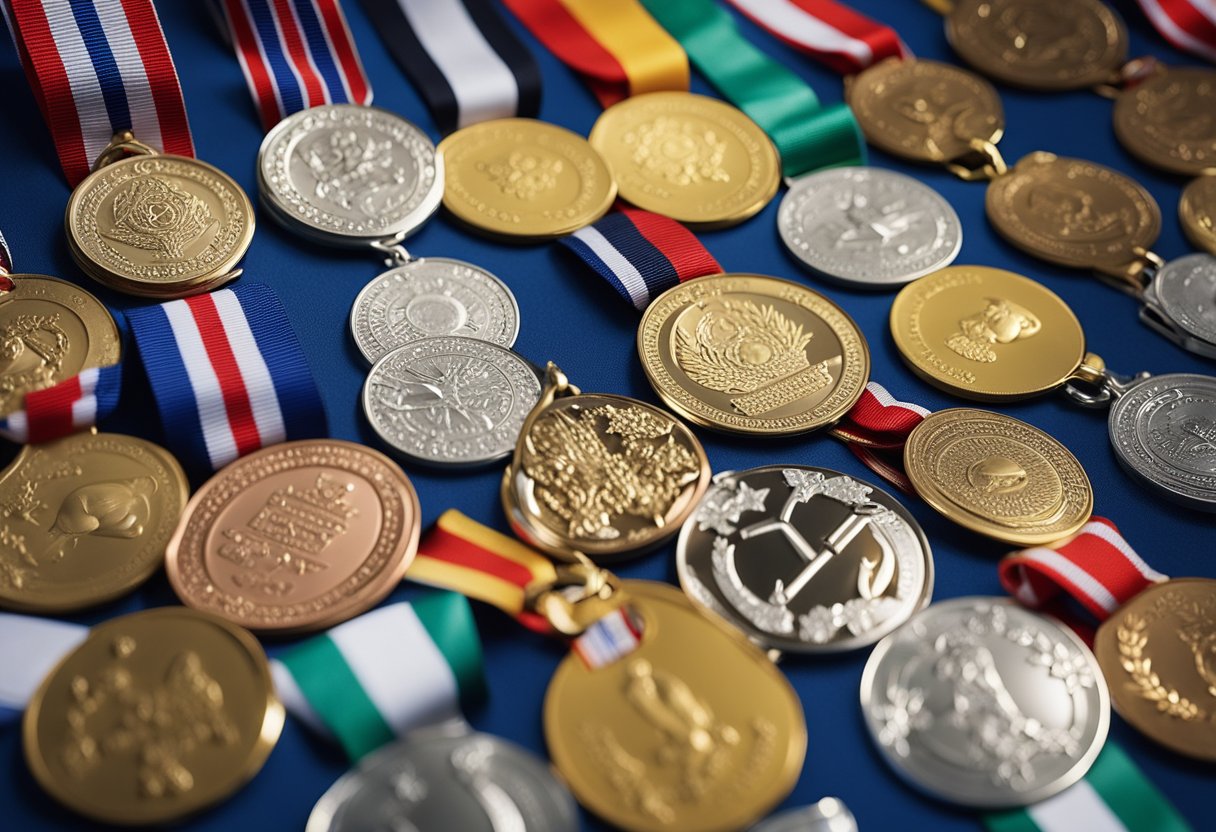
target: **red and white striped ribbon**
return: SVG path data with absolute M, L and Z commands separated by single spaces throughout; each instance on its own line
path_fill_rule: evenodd
M 928 410 L 916 404 L 897 400 L 879 383 L 870 380 L 856 404 L 830 432 L 835 437 L 845 442 L 848 448 L 862 463 L 907 494 L 916 495 L 915 491 L 902 466 L 902 450 L 909 434 L 929 414 Z
M 1049 605 L 1063 592 L 1075 599 L 1098 619 L 1103 620 L 1151 584 L 1167 580 L 1167 576 L 1152 569 L 1135 551 L 1110 520 L 1094 516 L 1075 536 L 1049 546 L 1036 547 L 1012 553 L 999 563 L 1000 580 L 1007 591 L 1025 605 L 1037 608 Z
M 1139 0 L 1139 5 L 1152 24 L 1165 39 L 1179 49 L 1212 62 L 1216 64 L 1216 0 Z
M 893 29 L 832 0 L 727 0 L 739 11 L 780 40 L 818 60 L 841 74 L 853 74 L 889 57 L 908 58 L 912 53 Z

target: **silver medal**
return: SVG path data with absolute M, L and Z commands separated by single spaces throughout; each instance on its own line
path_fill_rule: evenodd
M 963 806 L 989 808 L 1024 806 L 1046 799 L 1082 779 L 1101 749 L 1109 727 L 1109 693 L 1095 657 L 1077 636 L 1059 624 L 1003 598 L 969 597 L 940 602 L 925 609 L 875 647 L 863 671 L 860 694 L 865 722 L 881 753 L 897 772 L 914 785 L 939 798 Z
M 871 644 L 900 625 L 928 603 L 934 581 L 930 546 L 915 519 L 891 496 L 869 484 L 828 469 L 792 465 L 764 467 L 718 475 L 682 529 L 677 546 L 677 566 L 682 587 L 695 602 L 723 617 L 765 648 L 804 653 L 842 651 Z
M 576 832 L 578 825 L 577 809 L 568 791 L 554 778 L 547 764 L 522 748 L 492 735 L 476 733 L 454 736 L 413 734 L 372 754 L 334 784 L 316 804 L 306 824 L 306 832 L 530 832 Z
M 852 813 L 841 800 L 831 797 L 825 797 L 813 805 L 779 812 L 750 828 L 749 832 L 858 832 L 858 825 Z
M 258 162 L 260 191 L 273 216 L 295 231 L 329 245 L 363 246 L 374 241 L 402 238 L 418 228 L 436 211 L 443 197 L 443 163 L 430 139 L 415 125 L 387 111 L 372 107 L 334 104 L 320 106 L 294 113 L 275 126 L 262 141 Z
M 541 386 L 536 372 L 525 360 L 508 349 L 480 340 L 451 336 L 422 339 L 390 351 L 374 365 L 364 385 L 362 403 L 367 420 L 380 438 L 395 451 L 415 461 L 438 466 L 475 466 L 503 459 L 512 452 L 526 417 L 540 398 Z
M 421 338 L 452 335 L 475 338 L 509 348 L 514 343 L 519 327 L 519 311 L 517 303 L 509 288 L 491 273 L 472 264 L 447 258 L 419 258 L 381 274 L 367 285 L 356 298 L 351 311 L 350 326 L 356 344 L 364 356 L 373 363 L 393 349 Z
M 950 265 L 961 249 L 962 229 L 958 214 L 940 194 L 909 176 L 872 167 L 847 167 L 822 171 L 793 180 L 779 208 L 778 229 L 786 247 L 808 268 L 826 278 L 854 286 L 881 288 L 901 285 Z
M 1216 378 L 1197 374 L 1165 374 L 1135 381 L 1129 385 L 1116 387 L 1116 397 L 1111 407 L 1108 424 L 1111 443 L 1122 466 L 1146 484 L 1174 501 L 1205 511 L 1216 511 Z
M 1141 311 L 1142 320 L 1185 349 L 1210 358 L 1216 358 L 1216 257 L 1202 252 L 1185 256 L 1168 262 L 1158 272 L 1144 291 L 1142 298 L 1145 304 Z

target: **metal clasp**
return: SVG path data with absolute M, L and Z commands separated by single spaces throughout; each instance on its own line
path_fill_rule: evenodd
M 99 155 L 90 171 L 95 172 L 103 167 L 129 155 L 160 155 L 158 150 L 136 139 L 133 132 L 127 129 L 114 134 L 110 142 Z
M 990 181 L 1004 175 L 1009 168 L 995 143 L 988 140 L 974 138 L 969 141 L 970 151 L 944 164 L 946 168 L 964 181 Z
M 1065 393 L 1075 402 L 1087 408 L 1104 408 L 1136 384 L 1148 378 L 1151 374 L 1142 371 L 1131 377 L 1116 375 L 1109 370 L 1100 356 L 1087 352 L 1081 363 L 1064 386 Z M 1086 387 L 1092 388 L 1094 392 L 1090 392 Z
M 555 581 L 528 587 L 525 592 L 525 609 L 542 617 L 559 633 L 568 636 L 578 636 L 594 623 L 621 606 L 625 599 L 619 580 L 614 574 L 597 566 L 584 554 L 575 551 L 576 563 L 557 566 Z
M 1095 266 L 1095 273 L 1106 283 L 1123 292 L 1139 299 L 1143 297 L 1145 291 L 1158 271 L 1166 265 L 1164 259 L 1155 253 L 1137 245 L 1132 250 L 1133 259 L 1126 263 L 1115 267 Z
M 1126 62 L 1121 66 L 1104 82 L 1098 84 L 1093 87 L 1094 92 L 1103 97 L 1111 99 L 1117 98 L 1123 91 L 1134 87 L 1165 71 L 1167 67 L 1153 56 L 1143 56 Z
M 407 235 L 403 231 L 391 237 L 370 242 L 372 249 L 383 255 L 385 265 L 390 268 L 395 268 L 407 265 L 416 259 L 408 251 L 402 244 Z

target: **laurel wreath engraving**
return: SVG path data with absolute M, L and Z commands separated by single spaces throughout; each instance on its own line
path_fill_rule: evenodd
M 1130 677 L 1137 693 L 1140 697 L 1154 703 L 1158 712 L 1186 721 L 1206 720 L 1205 712 L 1173 688 L 1165 686 L 1156 672 L 1152 670 L 1151 659 L 1143 655 L 1148 642 L 1147 620 L 1140 615 L 1128 614 L 1116 631 L 1121 664 Z

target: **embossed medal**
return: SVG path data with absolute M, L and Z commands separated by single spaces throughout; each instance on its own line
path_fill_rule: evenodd
M 1195 179 L 1183 190 L 1179 205 L 1179 215 L 1186 237 L 1197 247 L 1216 256 L 1216 176 L 1204 176 Z
M 1216 120 L 1211 115 L 1216 105 L 1216 70 L 1196 68 L 1169 68 L 1122 92 L 1116 100 L 1113 115 L 1115 133 L 1121 143 L 1132 154 L 1154 167 L 1174 173 L 1190 176 L 1216 173 Z

